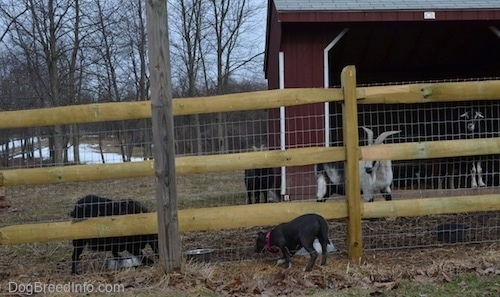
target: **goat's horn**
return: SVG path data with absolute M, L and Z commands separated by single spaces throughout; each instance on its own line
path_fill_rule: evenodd
M 397 131 L 388 131 L 384 132 L 378 136 L 374 143 L 375 144 L 379 144 L 383 143 L 384 140 L 388 137 L 392 135 L 397 134 L 401 132 L 401 130 Z
M 372 130 L 363 126 L 360 127 L 363 128 L 367 135 L 368 139 L 367 138 L 368 145 L 374 144 L 373 143 L 373 135 L 374 135 Z

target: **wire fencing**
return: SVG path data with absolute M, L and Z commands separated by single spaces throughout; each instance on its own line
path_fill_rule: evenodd
M 360 104 L 358 110 L 358 125 L 371 128 L 376 135 L 389 130 L 400 130 L 400 133 L 387 138 L 386 143 L 399 143 L 498 137 L 500 117 L 500 100 L 495 100 L 404 104 Z M 132 199 L 140 202 L 150 211 L 156 211 L 155 181 L 152 177 L 8 187 L 6 196 L 11 200 L 11 207 L 1 210 L 0 227 L 22 224 L 61 222 L 68 221 L 77 201 L 90 193 L 115 200 Z M 431 247 L 446 244 L 482 243 L 498 241 L 500 235 L 498 211 L 464 214 L 415 217 L 402 217 L 362 221 L 363 249 L 374 250 Z M 245 112 L 228 112 L 223 114 L 185 115 L 175 117 L 175 143 L 177 156 L 217 155 L 229 153 L 250 152 L 262 146 L 271 150 L 279 150 L 279 121 L 275 118 L 276 109 Z M 498 155 L 393 161 L 393 200 L 498 193 L 500 181 Z M 154 152 L 150 125 L 144 119 L 63 126 L 62 132 L 64 164 L 68 166 L 76 164 L 106 164 L 150 160 Z M 182 174 L 177 175 L 178 209 L 186 209 L 248 204 L 244 170 L 208 173 Z M 22 168 L 53 167 L 54 144 L 52 127 L 31 128 L 0 130 L 1 171 Z M 181 236 L 183 251 L 202 248 L 215 248 L 211 261 L 218 262 L 253 260 L 252 244 L 255 234 L 261 227 L 219 231 L 187 232 Z M 72 242 L 58 242 L 0 246 L 1 252 L 10 257 L 4 257 L 1 264 L 2 268 L 10 267 L 11 260 L 16 258 L 18 272 L 47 269 L 61 273 L 69 273 L 72 259 Z M 324 115 L 304 114 L 314 109 L 304 108 L 298 113 L 287 113 L 285 143 L 294 142 L 286 148 L 319 147 L 325 144 L 314 135 L 324 134 L 319 124 L 324 124 Z M 286 167 L 287 180 L 286 189 L 292 202 L 315 200 L 317 187 L 312 164 L 305 166 Z M 110 253 L 98 253 L 86 249 L 81 256 L 81 271 L 88 273 L 101 273 L 108 270 L 114 256 Z M 329 116 L 329 147 L 343 147 L 342 106 L 338 103 L 330 103 Z M 330 236 L 339 251 L 346 251 L 346 221 L 341 219 L 330 221 Z M 274 168 L 271 192 L 275 199 L 280 199 L 281 182 L 280 169 Z M 360 145 L 366 145 L 366 135 L 360 130 Z M 455 227 L 444 235 L 438 226 Z M 343 195 L 333 195 L 330 200 L 344 200 Z M 145 254 L 153 257 L 154 251 L 146 246 Z M 455 241 L 442 236 L 455 236 Z M 384 200 L 378 194 L 374 200 Z M 473 187 L 473 173 L 477 187 Z

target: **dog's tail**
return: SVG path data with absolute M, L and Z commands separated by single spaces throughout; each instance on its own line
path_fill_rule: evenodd
M 328 224 L 326 220 L 322 217 L 318 220 L 320 222 L 318 222 L 320 225 L 320 230 L 321 230 L 318 235 L 318 239 L 322 247 L 322 250 L 323 254 L 326 254 L 327 250 L 327 246 L 329 242 L 328 229 Z

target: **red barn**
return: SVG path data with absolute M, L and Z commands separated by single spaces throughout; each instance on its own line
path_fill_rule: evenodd
M 265 63 L 264 67 L 269 89 L 313 87 L 326 88 L 340 85 L 341 69 L 347 65 L 356 65 L 358 84 L 365 84 L 493 77 L 500 77 L 500 1 L 481 0 L 341 0 L 269 0 L 268 5 Z M 331 127 L 337 121 L 328 120 L 334 112 L 329 105 L 317 104 L 308 106 L 289 107 L 270 111 L 269 146 L 273 149 L 329 145 L 342 140 L 332 136 Z M 290 195 L 291 199 L 314 199 L 315 183 L 311 165 L 294 168 L 282 169 L 282 195 Z

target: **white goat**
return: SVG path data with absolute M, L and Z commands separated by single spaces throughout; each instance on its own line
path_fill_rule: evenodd
M 374 193 L 381 192 L 385 200 L 392 200 L 391 187 L 393 178 L 392 163 L 390 160 L 383 160 L 381 161 L 359 161 L 360 186 L 363 198 L 366 202 L 372 202 L 374 198 Z M 334 193 L 345 195 L 344 183 L 343 162 L 339 164 L 331 163 L 316 164 L 314 168 L 318 186 L 317 193 L 317 201 L 323 201 L 329 196 Z M 373 131 L 365 127 L 362 127 L 366 133 L 368 145 L 377 144 L 382 144 L 387 137 L 402 132 L 400 131 L 387 131 L 381 134 L 373 141 Z

